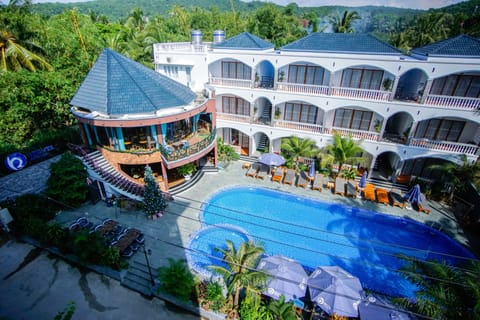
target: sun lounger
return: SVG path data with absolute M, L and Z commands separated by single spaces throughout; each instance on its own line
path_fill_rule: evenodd
M 406 204 L 401 191 L 400 190 L 396 188 L 392 188 L 389 193 L 390 198 L 392 205 L 393 206 L 397 206 L 401 208 L 404 208 Z
M 260 168 L 260 164 L 258 163 L 253 163 L 247 171 L 245 176 L 256 177 L 257 173 Z
M 369 183 L 367 183 L 363 191 L 363 197 L 366 201 L 367 200 L 374 202 L 376 201 L 375 190 L 374 185 Z
M 282 169 L 278 169 L 278 168 L 273 172 L 271 180 L 272 181 L 281 183 L 284 176 L 284 171 Z
M 337 177 L 335 180 L 335 189 L 334 194 L 339 194 L 343 196 L 345 195 L 345 181 L 343 178 Z
M 307 173 L 303 171 L 302 170 L 299 174 L 298 180 L 297 183 L 297 187 L 301 187 L 305 188 L 309 185 L 310 181 L 308 177 L 307 178 Z
M 293 185 L 295 178 L 295 170 L 291 169 L 287 169 L 287 173 L 286 171 L 284 179 L 283 182 L 283 184 L 288 184 Z
M 349 179 L 346 183 L 346 195 L 351 197 L 356 198 L 357 194 L 356 189 L 357 191 L 357 187 L 355 182 L 350 180 Z
M 426 198 L 424 194 L 422 192 L 421 196 L 421 200 L 423 200 L 417 204 L 419 213 L 420 212 L 423 212 L 427 214 L 429 214 L 431 211 L 431 209 L 428 204 Z
M 261 165 L 260 168 L 257 173 L 256 178 L 259 179 L 263 179 L 268 175 L 269 167 L 265 165 Z
M 385 205 L 389 205 L 389 199 L 387 190 L 383 188 L 377 188 L 375 189 L 377 201 L 378 203 L 382 203 Z
M 312 187 L 312 190 L 317 190 L 322 191 L 324 183 L 324 175 L 320 173 L 317 173 L 314 180 Z

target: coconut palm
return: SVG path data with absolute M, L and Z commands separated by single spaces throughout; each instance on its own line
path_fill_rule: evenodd
M 477 261 L 473 261 L 468 265 L 466 269 L 454 267 L 446 263 L 441 263 L 434 261 L 423 261 L 404 256 L 399 257 L 407 262 L 399 271 L 407 279 L 413 283 L 419 288 L 416 294 L 414 302 L 408 298 L 398 298 L 393 300 L 398 304 L 416 313 L 435 319 L 479 319 L 480 313 L 480 291 L 478 287 L 480 280 L 480 265 Z
M 308 139 L 303 139 L 296 136 L 290 136 L 292 137 L 282 139 L 281 144 L 281 149 L 282 155 L 286 158 L 287 162 L 292 161 L 297 165 L 299 157 L 304 157 L 313 158 L 318 154 L 319 150 L 314 140 Z
M 357 20 L 361 19 L 360 15 L 355 11 L 349 11 L 345 10 L 342 16 L 338 13 L 329 19 L 332 24 L 333 31 L 336 33 L 353 33 L 354 31 L 353 27 L 353 23 Z
M 333 144 L 327 145 L 324 150 L 326 153 L 325 157 L 323 157 L 323 164 L 330 163 L 337 163 L 341 169 L 344 163 L 351 162 L 357 162 L 358 158 L 358 154 L 364 151 L 358 142 L 354 140 L 351 136 L 347 137 L 343 137 L 340 133 L 336 132 L 333 136 Z
M 226 267 L 214 265 L 210 266 L 213 271 L 219 274 L 223 277 L 226 284 L 229 295 L 233 297 L 233 309 L 236 313 L 239 307 L 240 297 L 242 290 L 245 289 L 258 293 L 267 280 L 267 275 L 263 272 L 254 270 L 264 252 L 264 248 L 256 245 L 250 241 L 241 243 L 237 251 L 237 249 L 232 241 L 228 240 L 226 241 L 227 249 L 215 248 L 218 252 L 222 253 L 224 262 L 228 265 Z

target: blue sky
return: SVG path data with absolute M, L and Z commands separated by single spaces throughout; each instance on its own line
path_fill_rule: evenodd
M 373 5 L 405 8 L 424 9 L 443 7 L 465 1 L 463 0 L 295 0 L 297 1 L 289 0 L 269 0 L 263 2 L 272 2 L 281 5 L 285 5 L 294 2 L 301 6 L 313 6 L 336 5 L 341 5 L 354 7 L 357 6 Z M 87 0 L 33 0 L 32 3 L 39 3 L 54 2 L 67 3 L 89 1 Z M 7 3 L 9 0 L 2 0 L 1 3 Z M 250 1 L 242 0 L 246 2 Z

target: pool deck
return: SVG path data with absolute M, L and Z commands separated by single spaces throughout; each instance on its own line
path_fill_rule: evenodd
M 263 180 L 250 177 L 245 175 L 246 171 L 242 166 L 244 162 L 237 161 L 230 163 L 216 173 L 205 174 L 199 182 L 183 193 L 174 196 L 174 201 L 169 202 L 165 215 L 155 220 L 147 219 L 143 211 L 134 211 L 121 208 L 109 207 L 103 202 L 86 205 L 76 210 L 60 212 L 57 216 L 57 221 L 66 225 L 70 223 L 79 217 L 84 216 L 94 223 L 99 223 L 106 218 L 116 219 L 121 225 L 138 228 L 145 234 L 146 242 L 146 247 L 152 251 L 150 262 L 153 268 L 168 265 L 168 258 L 179 259 L 185 259 L 184 250 L 193 234 L 201 228 L 201 224 L 199 220 L 201 205 L 214 193 L 226 187 L 241 185 L 259 186 L 316 199 L 324 201 L 331 201 L 347 205 L 354 206 L 410 219 L 433 226 L 468 247 L 472 247 L 471 251 L 478 254 L 478 242 L 474 239 L 468 237 L 457 224 L 453 215 L 444 204 L 429 201 L 432 212 L 428 214 L 412 210 L 375 203 L 357 198 L 335 195 L 329 190 L 324 188 L 322 192 L 315 190 L 272 182 L 268 176 Z

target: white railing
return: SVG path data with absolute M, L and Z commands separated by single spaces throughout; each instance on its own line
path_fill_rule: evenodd
M 379 141 L 380 137 L 379 133 L 375 132 L 366 131 L 360 130 L 349 129 L 337 127 L 334 127 L 328 130 L 329 135 L 330 134 L 334 134 L 336 132 L 343 136 L 347 137 L 350 136 L 354 139 L 366 140 L 373 141 Z
M 458 153 L 469 155 L 477 155 L 478 153 L 479 147 L 474 145 L 461 143 L 441 141 L 436 141 L 425 139 L 411 138 L 409 145 L 424 148 Z
M 211 77 L 209 79 L 210 84 L 215 85 L 225 86 L 234 87 L 250 88 L 253 87 L 253 83 L 251 80 L 227 78 Z
M 277 90 L 289 92 L 294 93 L 306 94 L 319 95 L 327 95 L 328 93 L 328 86 L 316 85 L 305 84 L 297 83 L 292 83 L 281 82 L 277 83 Z
M 249 123 L 250 121 L 250 117 L 247 115 L 232 114 L 226 113 L 217 113 L 217 119 L 232 121 L 239 122 Z
M 387 91 L 376 90 L 364 89 L 353 88 L 341 87 L 332 87 L 330 92 L 332 96 L 339 96 L 351 98 L 360 99 L 380 101 L 389 101 L 390 95 L 391 97 L 391 92 Z
M 463 110 L 480 110 L 480 99 L 478 98 L 462 97 L 454 96 L 432 95 L 428 95 L 425 101 L 425 105 L 430 105 L 442 107 L 453 108 Z
M 306 131 L 314 133 L 318 133 L 320 134 L 327 133 L 327 130 L 320 125 L 314 124 L 303 123 L 288 121 L 280 120 L 276 120 L 274 126 L 276 127 L 289 129 L 302 131 Z
M 205 43 L 197 45 L 195 45 L 189 42 L 174 42 L 170 43 L 156 43 L 153 45 L 154 51 L 154 53 L 168 52 L 172 51 L 191 52 L 206 52 L 209 48 L 210 44 L 209 43 Z

